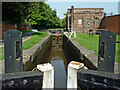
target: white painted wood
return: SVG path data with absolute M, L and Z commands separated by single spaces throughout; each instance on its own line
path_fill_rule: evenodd
M 72 60 L 68 66 L 68 71 L 67 84 L 67 85 L 68 90 L 70 88 L 74 88 L 72 89 L 77 90 L 77 71 L 82 68 L 84 68 L 84 64 L 79 62 L 73 61 Z
M 76 38 L 76 32 L 74 32 L 74 38 Z
M 74 34 L 74 38 L 76 38 L 76 32 L 74 32 L 72 31 L 69 37 L 71 39 L 72 34 Z
M 72 34 L 74 33 L 72 31 L 69 37 L 71 39 Z
M 47 88 L 51 89 L 52 90 L 53 90 L 54 86 L 54 70 L 53 66 L 49 63 L 44 63 L 46 64 L 41 64 L 37 65 L 37 69 L 41 71 L 42 73 L 43 71 L 43 85 L 42 86 L 43 90 L 45 90 Z

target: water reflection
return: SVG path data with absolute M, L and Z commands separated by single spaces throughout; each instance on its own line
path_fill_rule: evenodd
M 55 78 L 55 85 L 54 83 L 55 87 L 56 88 L 66 88 L 67 86 L 66 82 L 67 84 L 66 74 L 66 67 L 67 65 L 65 55 L 63 50 L 62 45 L 61 45 L 58 43 L 54 43 L 52 46 L 51 52 L 49 58 L 49 62 L 54 66 L 55 74 L 54 73 L 55 77 L 54 80 Z

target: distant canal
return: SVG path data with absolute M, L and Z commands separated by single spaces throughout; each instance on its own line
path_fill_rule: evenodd
M 57 88 L 67 88 L 67 80 L 66 76 L 67 78 L 66 74 L 67 68 L 66 70 L 67 66 L 66 59 L 62 45 L 58 42 L 54 42 L 56 43 L 52 43 L 52 46 L 50 54 L 49 59 L 48 61 L 53 65 L 54 69 L 54 75 L 55 79 L 54 77 L 55 81 L 54 84 L 55 82 L 54 87 Z

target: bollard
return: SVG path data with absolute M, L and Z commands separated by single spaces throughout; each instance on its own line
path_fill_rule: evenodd
M 45 89 L 49 88 L 50 89 L 51 87 L 51 90 L 54 88 L 54 70 L 53 66 L 49 63 L 47 63 L 43 64 L 37 65 L 37 69 L 41 71 L 42 73 L 43 71 L 43 84 L 42 88 Z
M 67 84 L 67 88 L 69 89 L 70 88 L 77 89 L 77 72 L 79 69 L 84 68 L 84 64 L 79 62 L 73 61 L 72 60 L 68 66 L 68 71 Z
M 99 38 L 99 42 L 98 57 L 98 69 L 99 71 L 110 72 L 114 72 L 114 68 L 115 58 L 115 54 L 116 40 L 116 34 L 110 31 L 104 31 L 100 33 Z

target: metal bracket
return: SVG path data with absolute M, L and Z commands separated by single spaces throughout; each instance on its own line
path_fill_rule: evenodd
M 10 73 L 19 72 L 23 71 L 22 58 L 22 33 L 20 31 L 16 30 L 8 30 L 8 31 L 4 33 L 4 45 L 5 49 L 4 47 L 5 51 L 5 73 Z

